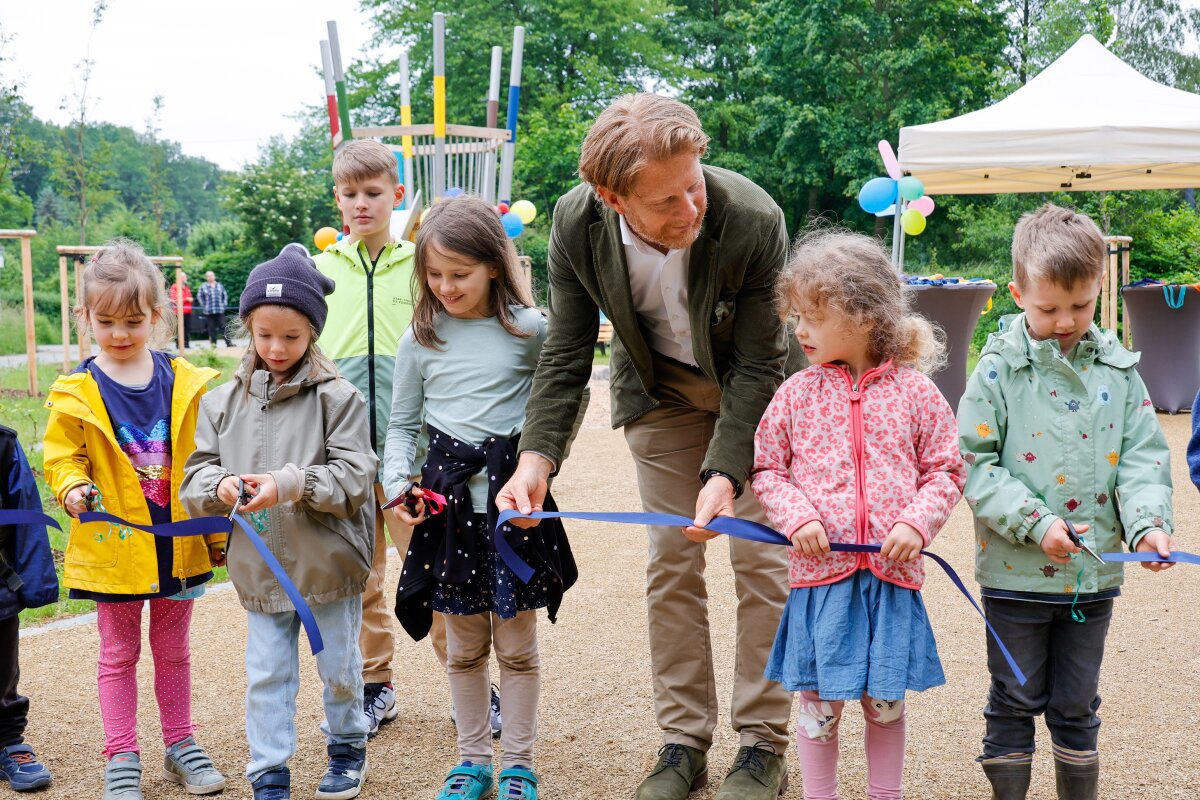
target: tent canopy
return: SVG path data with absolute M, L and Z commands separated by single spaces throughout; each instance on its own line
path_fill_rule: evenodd
M 904 171 L 923 180 L 926 194 L 964 194 L 1200 187 L 1200 96 L 1165 86 L 1146 78 L 1103 47 L 1093 36 L 1086 35 L 1024 86 L 990 107 L 947 120 L 900 129 L 899 160 Z

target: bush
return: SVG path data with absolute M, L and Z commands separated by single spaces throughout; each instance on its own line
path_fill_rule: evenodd
M 12 304 L 0 301 L 0 354 L 23 354 L 26 350 L 24 315 L 23 304 Z M 53 318 L 39 311 L 35 301 L 35 335 L 37 344 L 61 344 L 61 325 L 57 310 Z

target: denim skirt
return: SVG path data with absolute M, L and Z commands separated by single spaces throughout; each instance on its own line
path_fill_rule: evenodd
M 765 678 L 781 683 L 789 691 L 816 691 L 823 700 L 857 700 L 863 694 L 879 700 L 903 700 L 907 691 L 921 691 L 946 683 L 929 620 L 919 591 L 900 587 L 879 578 L 862 568 L 838 582 L 820 586 L 791 589 L 765 671 Z

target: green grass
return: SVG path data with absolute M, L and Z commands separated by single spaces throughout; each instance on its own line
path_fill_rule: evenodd
M 60 581 L 60 594 L 58 602 L 41 608 L 22 611 L 19 618 L 21 628 L 36 625 L 55 619 L 94 611 L 94 602 L 68 599 L 68 590 L 61 586 L 62 570 L 61 553 L 65 551 L 69 518 L 61 509 L 44 480 L 42 444 L 49 412 L 44 406 L 46 391 L 61 372 L 60 365 L 41 365 L 38 370 L 38 383 L 43 396 L 30 398 L 23 393 L 28 383 L 26 367 L 0 368 L 0 421 L 16 430 L 29 460 L 42 498 L 44 511 L 59 522 L 63 529 L 47 528 L 52 548 L 56 553 L 57 570 Z M 214 351 L 202 351 L 188 356 L 191 363 L 218 368 L 223 374 L 208 384 L 211 389 L 230 379 L 237 365 L 236 359 L 217 357 Z M 227 580 L 227 571 L 222 567 L 214 571 L 214 583 Z

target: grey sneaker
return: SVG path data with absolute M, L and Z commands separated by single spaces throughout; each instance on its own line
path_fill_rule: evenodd
M 491 687 L 490 700 L 490 726 L 493 738 L 500 738 L 502 731 L 502 720 L 500 703 L 500 699 L 497 687 L 493 684 Z
M 144 800 L 141 785 L 142 766 L 137 752 L 122 752 L 112 755 L 105 768 L 103 800 Z
M 195 742 L 194 737 L 190 736 L 166 748 L 162 777 L 167 780 L 184 786 L 189 793 L 200 795 L 215 793 L 224 789 L 226 785 L 226 777 L 218 771 L 204 749 Z

